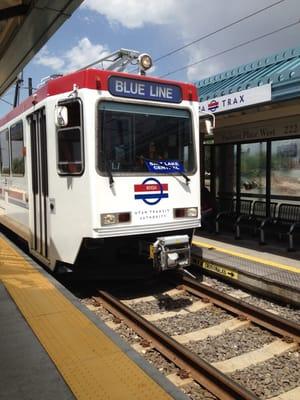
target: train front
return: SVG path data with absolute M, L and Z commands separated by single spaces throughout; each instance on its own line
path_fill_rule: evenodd
M 200 225 L 199 135 L 198 102 L 196 88 L 192 85 L 169 82 L 138 76 L 111 73 L 107 77 L 107 90 L 96 104 L 96 180 L 101 179 L 101 184 L 95 183 L 95 197 L 97 201 L 95 206 L 93 238 L 101 244 L 103 255 L 111 261 L 126 262 L 132 263 L 135 256 L 151 264 L 159 271 L 187 267 L 190 263 L 190 246 L 193 230 Z

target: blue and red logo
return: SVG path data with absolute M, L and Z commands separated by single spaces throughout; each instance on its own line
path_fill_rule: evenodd
M 215 100 L 213 100 L 209 102 L 207 106 L 209 111 L 214 112 L 218 109 L 219 105 L 219 102 Z
M 164 184 L 160 183 L 157 179 L 153 178 L 148 178 L 141 183 L 143 184 L 135 184 L 134 186 L 135 200 L 143 200 L 146 204 L 150 205 L 154 205 L 158 203 L 162 198 L 169 198 L 168 191 L 168 184 Z

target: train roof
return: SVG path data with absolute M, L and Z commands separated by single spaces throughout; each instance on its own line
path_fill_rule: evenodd
M 194 84 L 179 82 L 177 81 L 165 80 L 153 77 L 105 70 L 93 69 L 87 69 L 85 70 L 77 71 L 54 79 L 50 79 L 31 96 L 26 99 L 18 106 L 12 110 L 1 119 L 0 120 L 0 127 L 19 115 L 20 115 L 28 109 L 37 104 L 46 98 L 60 94 L 72 91 L 75 84 L 78 89 L 88 88 L 86 89 L 103 90 L 108 90 L 108 82 L 110 77 L 121 77 L 136 80 L 160 83 L 168 85 L 175 85 L 181 88 L 182 96 L 182 100 L 194 101 L 198 101 L 198 97 L 197 90 Z

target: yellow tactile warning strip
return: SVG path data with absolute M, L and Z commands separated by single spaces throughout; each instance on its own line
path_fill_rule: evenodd
M 196 240 L 192 240 L 192 244 L 199 247 L 211 248 L 217 251 L 234 256 L 249 260 L 255 262 L 263 264 L 268 266 L 272 266 L 281 269 L 287 270 L 291 272 L 300 273 L 300 269 L 295 267 L 279 263 L 273 261 L 260 258 L 232 251 L 224 248 L 212 245 L 208 243 L 203 242 Z
M 32 329 L 66 381 L 77 399 L 142 399 L 172 399 L 169 395 L 119 348 L 113 341 L 100 330 L 67 299 L 63 296 L 55 286 L 18 254 L 5 240 L 0 237 L 0 279 Z

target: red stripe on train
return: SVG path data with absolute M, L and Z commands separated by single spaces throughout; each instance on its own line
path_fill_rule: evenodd
M 168 184 L 161 184 L 161 187 L 157 184 L 137 184 L 135 185 L 134 186 L 134 191 L 137 192 L 146 192 L 157 191 L 161 191 L 161 189 L 162 187 L 162 190 L 168 190 Z

